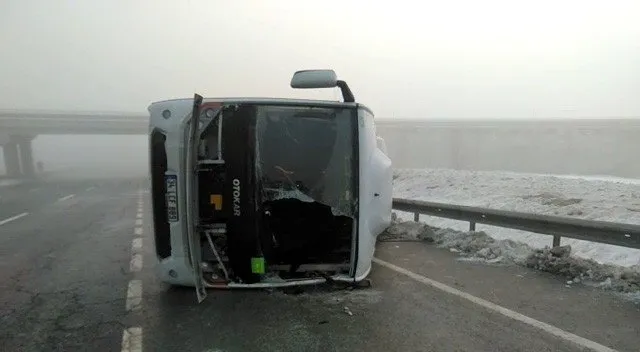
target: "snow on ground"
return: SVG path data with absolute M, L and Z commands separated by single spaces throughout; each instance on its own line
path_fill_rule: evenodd
M 553 248 L 535 249 L 523 243 L 507 239 L 497 240 L 491 237 L 482 231 L 468 232 L 433 227 L 421 222 L 406 221 L 397 218 L 379 237 L 378 241 L 389 241 L 413 239 L 431 242 L 438 246 L 459 254 L 462 260 L 468 260 L 496 264 L 516 264 L 566 277 L 566 287 L 580 283 L 619 293 L 635 302 L 640 304 L 640 267 L 624 267 L 613 265 L 597 263 L 593 260 L 576 257 L 571 255 L 571 247 L 567 245 Z
M 524 212 L 635 224 L 640 225 L 640 180 L 589 176 L 560 176 L 487 171 L 469 171 L 445 169 L 405 169 L 396 171 L 394 177 L 394 197 L 413 199 Z M 562 244 L 572 246 L 572 255 L 602 263 L 612 264 L 627 267 L 640 265 L 640 250 L 571 239 L 563 237 Z M 534 248 L 543 248 L 552 244 L 552 236 L 543 235 L 479 224 L 476 231 L 484 231 L 493 238 L 500 240 L 508 239 L 524 243 Z M 422 215 L 420 219 L 434 227 L 467 231 L 469 223 Z M 400 218 L 406 220 L 412 219 L 412 214 L 397 212 Z

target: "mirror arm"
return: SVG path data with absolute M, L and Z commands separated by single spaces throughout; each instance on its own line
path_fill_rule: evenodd
M 353 94 L 345 81 L 341 80 L 337 80 L 336 84 L 341 90 L 343 97 L 344 102 L 346 102 L 350 103 L 355 102 L 355 99 Z

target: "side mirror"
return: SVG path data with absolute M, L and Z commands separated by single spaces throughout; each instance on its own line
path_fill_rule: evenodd
M 301 70 L 294 73 L 290 84 L 292 88 L 304 89 L 315 88 L 330 88 L 339 87 L 342 93 L 344 102 L 354 103 L 355 101 L 353 94 L 345 81 L 337 79 L 337 75 L 333 70 L 327 69 L 320 70 Z
M 294 88 L 304 89 L 315 88 L 332 88 L 337 86 L 337 77 L 336 73 L 332 70 L 302 70 L 294 73 L 291 82 L 291 87 Z

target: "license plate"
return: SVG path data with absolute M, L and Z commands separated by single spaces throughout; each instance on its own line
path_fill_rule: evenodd
M 176 222 L 179 220 L 178 211 L 178 201 L 177 176 L 175 175 L 165 175 L 166 193 L 166 201 L 168 221 L 172 222 Z

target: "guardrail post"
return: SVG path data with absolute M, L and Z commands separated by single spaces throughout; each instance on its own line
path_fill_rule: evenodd
M 420 214 L 416 212 L 415 214 L 414 212 L 414 222 L 418 222 L 419 220 L 419 216 Z
M 554 235 L 553 238 L 553 245 L 551 246 L 556 247 L 560 246 L 561 236 L 557 235 Z
M 469 231 L 476 231 L 476 223 L 471 221 L 469 224 Z

